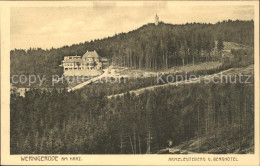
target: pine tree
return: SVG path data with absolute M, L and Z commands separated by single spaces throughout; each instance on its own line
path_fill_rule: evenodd
M 217 45 L 217 48 L 220 54 L 221 55 L 222 55 L 222 51 L 224 47 L 224 45 L 221 37 L 219 37 Z

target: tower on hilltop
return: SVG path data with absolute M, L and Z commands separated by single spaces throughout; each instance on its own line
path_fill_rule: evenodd
M 157 26 L 159 23 L 159 18 L 157 14 L 156 13 L 155 20 L 155 25 Z

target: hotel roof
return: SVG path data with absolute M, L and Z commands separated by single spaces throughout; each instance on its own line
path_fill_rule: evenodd
M 95 50 L 93 51 L 88 51 L 84 54 L 82 58 L 84 59 L 85 58 L 92 58 L 90 57 L 98 58 L 99 57 L 96 51 Z

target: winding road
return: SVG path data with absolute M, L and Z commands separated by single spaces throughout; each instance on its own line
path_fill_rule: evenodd
M 101 75 L 93 78 L 87 81 L 77 85 L 73 87 L 68 89 L 67 91 L 69 92 L 82 88 L 87 85 L 92 83 L 93 82 L 100 80 L 103 78 L 108 76 L 108 74 L 109 68 L 105 69 L 104 68 L 104 73 Z

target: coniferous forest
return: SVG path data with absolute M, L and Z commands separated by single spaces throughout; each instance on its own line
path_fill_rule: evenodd
M 254 153 L 254 75 L 251 71 L 248 83 L 207 83 L 203 82 L 178 86 L 172 86 L 162 87 L 136 95 L 128 93 L 131 90 L 156 85 L 156 78 L 152 77 L 148 78 L 130 79 L 125 84 L 91 84 L 79 90 L 68 92 L 65 85 L 58 90 L 54 87 L 49 91 L 35 86 L 29 90 L 22 96 L 13 89 L 11 90 L 10 111 L 11 122 L 10 144 L 11 154 L 134 154 L 157 153 L 162 149 L 169 147 L 169 141 L 173 141 L 171 146 L 176 147 L 182 145 L 182 149 L 196 153 Z M 254 63 L 253 43 L 254 39 L 254 21 L 233 21 L 229 20 L 212 24 L 193 23 L 182 25 L 166 24 L 162 22 L 157 26 L 150 24 L 145 25 L 140 28 L 127 33 L 116 34 L 115 36 L 59 48 L 46 49 L 34 48 L 27 50 L 11 50 L 11 75 L 26 75 L 33 74 L 50 76 L 54 75 L 62 75 L 63 70 L 59 66 L 64 56 L 73 55 L 82 55 L 88 50 L 96 50 L 101 57 L 109 58 L 115 65 L 127 67 L 131 69 L 142 69 L 146 71 L 156 71 L 189 64 L 199 64 L 203 62 L 218 61 L 222 64 L 217 68 L 200 71 L 193 71 L 184 74 L 204 75 L 217 73 L 231 68 L 243 70 Z M 222 58 L 223 42 L 232 42 L 246 45 L 250 49 L 241 49 L 231 50 L 232 58 Z M 108 99 L 107 96 L 119 93 L 127 93 L 121 97 Z M 51 83 L 47 82 L 42 86 L 49 87 Z M 188 142 L 193 141 L 192 147 Z
M 221 148 L 214 153 L 244 153 L 253 152 L 254 140 L 254 88 L 253 84 L 207 84 L 201 83 L 175 87 L 163 88 L 137 96 L 126 95 L 122 98 L 117 98 L 110 100 L 104 97 L 103 93 L 90 86 L 86 88 L 93 93 L 86 95 L 85 91 L 81 91 L 70 93 L 64 91 L 60 93 L 56 91 L 48 92 L 41 92 L 37 90 L 28 91 L 24 98 L 15 93 L 12 93 L 11 100 L 11 154 L 121 154 L 155 153 L 159 150 L 167 147 L 167 141 L 172 140 L 174 146 L 194 138 L 199 139 L 199 144 L 195 152 L 202 153 L 208 153 L 215 148 Z
M 229 20 L 212 24 L 190 23 L 180 25 L 166 24 L 161 22 L 158 26 L 151 24 L 147 24 L 135 30 L 125 33 L 116 34 L 115 36 L 83 43 L 76 44 L 55 49 L 55 48 L 44 50 L 40 48 L 32 48 L 28 50 L 15 49 L 10 51 L 11 59 L 11 75 L 28 75 L 33 74 L 42 76 L 46 74 L 47 80 L 51 80 L 51 75 L 62 75 L 63 69 L 59 66 L 64 57 L 64 56 L 83 55 L 88 50 L 96 50 L 99 55 L 110 59 L 114 64 L 131 68 L 145 69 L 155 71 L 159 69 L 165 69 L 180 65 L 192 64 L 208 61 L 214 61 L 218 60 L 216 57 L 224 47 L 220 44 L 218 45 L 214 42 L 222 43 L 222 41 L 239 43 L 253 47 L 254 41 L 254 21 L 233 21 Z M 51 83 L 47 81 L 44 85 L 46 87 L 50 86 Z

